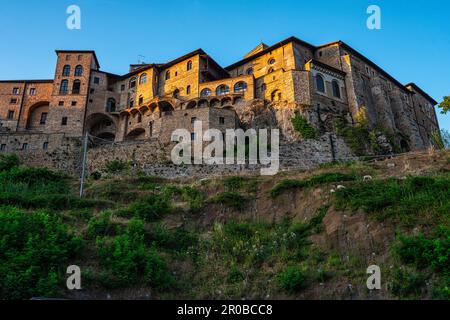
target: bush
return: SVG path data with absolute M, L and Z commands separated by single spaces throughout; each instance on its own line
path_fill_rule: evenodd
M 226 205 L 236 210 L 243 210 L 246 206 L 247 199 L 243 196 L 240 194 L 236 192 L 224 192 L 218 194 L 211 199 L 210 200 L 211 203 L 217 203 Z
M 245 182 L 245 178 L 240 176 L 231 176 L 233 177 L 229 177 L 225 178 L 223 182 L 226 188 L 230 191 L 235 191 L 239 190 L 244 186 Z
M 282 289 L 286 291 L 291 294 L 298 292 L 305 288 L 307 278 L 298 267 L 288 267 L 287 269 L 278 275 L 277 280 Z
M 394 271 L 393 279 L 389 286 L 390 291 L 396 296 L 401 297 L 417 297 L 422 294 L 425 283 L 425 277 L 421 274 L 412 272 L 408 272 L 399 268 Z
M 8 171 L 19 166 L 21 162 L 20 163 L 20 158 L 15 154 L 9 154 L 7 155 L 0 155 L 0 172 Z
M 99 217 L 94 217 L 89 221 L 88 226 L 87 233 L 88 237 L 92 238 L 110 236 L 114 236 L 117 232 L 118 226 L 114 225 L 111 221 L 112 211 L 107 211 L 102 213 Z
M 155 194 L 151 194 L 143 199 L 132 203 L 128 208 L 120 210 L 118 213 L 121 216 L 127 217 L 129 218 L 134 217 L 138 217 L 143 219 L 148 222 L 156 221 L 160 219 L 165 215 L 169 214 L 172 210 L 168 197 L 163 195 Z
M 108 173 L 115 174 L 120 173 L 128 169 L 129 169 L 129 163 L 119 160 L 112 160 L 106 164 L 105 171 Z
M 166 264 L 162 258 L 158 255 L 155 249 L 149 249 L 145 244 L 144 239 L 145 233 L 143 220 L 133 219 L 128 226 L 126 233 L 111 240 L 105 239 L 97 239 L 98 254 L 102 265 L 106 272 L 103 276 L 104 285 L 115 288 L 120 287 L 128 287 L 143 282 L 158 289 L 167 289 L 173 286 L 174 280 L 168 269 Z
M 56 297 L 59 293 L 59 286 L 64 284 L 64 278 L 60 275 L 65 275 L 65 270 L 72 260 L 80 251 L 82 247 L 82 242 L 79 238 L 72 236 L 58 217 L 44 212 L 36 212 L 32 214 L 27 214 L 10 207 L 1 207 L 0 215 L 0 299 L 29 299 L 33 297 Z
M 158 248 L 162 248 L 175 251 L 182 251 L 194 246 L 198 243 L 198 238 L 196 234 L 186 231 L 182 229 L 171 230 L 162 224 L 158 224 L 153 227 L 146 240 L 150 242 L 155 244 Z
M 316 132 L 314 128 L 309 124 L 307 120 L 298 113 L 296 113 L 294 117 L 292 119 L 292 123 L 295 130 L 300 133 L 303 138 L 306 139 L 315 139 L 316 137 Z

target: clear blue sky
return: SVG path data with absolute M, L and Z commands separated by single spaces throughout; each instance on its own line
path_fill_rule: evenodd
M 3 0 L 0 9 L 0 33 L 2 40 L 2 49 L 0 53 L 0 79 L 53 78 L 55 60 L 54 49 L 96 49 L 103 70 L 115 73 L 127 73 L 129 63 L 136 63 L 139 55 L 144 55 L 147 62 L 165 62 L 201 47 L 218 61 L 221 65 L 226 66 L 238 60 L 246 53 L 262 41 L 270 45 L 293 35 L 316 45 L 340 39 L 346 42 L 378 64 L 402 83 L 415 82 L 438 101 L 445 95 L 450 95 L 450 25 L 448 17 L 450 2 L 446 0 L 334 0 L 305 1 L 301 0 L 230 0 L 226 1 L 204 0 L 71 0 L 45 0 L 7 1 Z M 71 31 L 66 28 L 66 8 L 73 3 L 81 7 L 82 14 L 82 30 Z M 379 5 L 382 11 L 382 30 L 369 31 L 366 27 L 366 9 L 371 4 Z M 450 131 L 450 115 L 445 116 L 439 115 L 441 126 Z

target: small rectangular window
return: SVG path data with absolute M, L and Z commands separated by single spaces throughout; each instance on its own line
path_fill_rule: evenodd
M 68 118 L 67 117 L 63 117 L 62 120 L 61 124 L 62 126 L 66 126 L 68 121 Z
M 96 89 L 90 89 L 90 94 L 94 94 L 95 90 Z
M 64 101 L 59 101 L 59 106 L 64 106 Z
M 71 105 L 74 106 L 78 105 L 77 104 L 77 101 L 72 101 Z
M 28 144 L 27 143 L 23 143 L 22 148 L 22 150 L 27 150 L 28 148 Z
M 100 78 L 98 77 L 94 77 L 94 84 L 98 84 L 96 85 L 100 84 Z
M 219 124 L 223 124 L 221 125 L 225 124 L 225 118 L 224 117 L 220 117 L 219 120 Z
M 195 133 L 191 133 L 191 140 L 194 141 L 195 141 L 196 137 L 196 134 Z
M 13 120 L 14 118 L 14 113 L 16 113 L 12 110 L 9 110 L 8 113 L 8 120 Z
M 43 145 L 43 150 L 47 150 L 49 145 L 49 143 L 48 142 L 44 142 Z
M 6 149 L 6 144 L 1 144 L 0 147 L 0 151 L 5 151 Z
M 30 88 L 30 96 L 35 96 L 36 94 L 36 88 Z
M 49 114 L 45 113 L 42 113 L 41 116 L 40 121 L 40 125 L 45 125 L 47 120 L 47 115 Z
M 17 104 L 18 100 L 14 98 L 10 100 L 10 104 Z
M 125 91 L 125 85 L 121 85 L 121 91 Z
M 12 94 L 15 95 L 19 95 L 20 91 L 21 90 L 17 87 L 15 87 L 14 89 L 13 87 L 13 90 Z

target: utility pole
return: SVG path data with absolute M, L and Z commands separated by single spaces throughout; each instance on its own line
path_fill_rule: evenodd
M 84 195 L 84 191 L 85 175 L 87 161 L 87 157 L 88 141 L 89 135 L 87 132 L 84 139 L 83 147 L 82 162 L 81 182 L 80 185 L 80 197 L 81 199 Z

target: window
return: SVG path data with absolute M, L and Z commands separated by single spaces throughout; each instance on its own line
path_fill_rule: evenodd
M 139 98 L 139 103 L 138 101 L 139 105 L 142 105 L 144 100 L 142 96 L 140 97 Z
M 49 145 L 49 143 L 48 142 L 44 142 L 43 145 L 43 150 L 47 150 Z
M 77 101 L 72 101 L 71 104 L 71 106 L 76 106 L 77 105 Z
M 121 91 L 125 91 L 125 85 L 121 85 Z
M 202 90 L 200 95 L 202 96 L 200 97 L 207 97 L 211 96 L 212 93 L 210 89 L 208 88 L 206 88 Z
M 36 89 L 37 88 L 30 88 L 30 94 L 29 92 L 30 96 L 35 96 L 37 92 Z
M 145 73 L 140 76 L 139 84 L 141 85 L 146 83 L 147 81 L 147 74 Z
M 149 129 L 150 137 L 154 136 L 153 135 L 154 120 L 153 122 L 152 120 L 149 124 Z
M 219 117 L 219 124 L 223 125 L 224 123 L 225 125 L 225 118 L 223 117 Z
M 268 62 L 269 65 L 271 65 L 275 64 L 276 60 L 272 58 L 272 60 L 271 58 Z
M 116 103 L 115 99 L 111 98 L 109 98 L 107 102 L 106 111 L 107 112 L 115 112 L 116 110 Z
M 268 73 L 269 74 L 273 73 L 274 72 L 274 68 L 269 68 Z
M 20 89 L 16 87 L 17 88 L 13 88 L 13 90 L 12 94 L 15 95 L 19 95 L 20 91 Z
M 237 83 L 236 83 L 234 87 L 234 91 L 235 93 L 239 93 L 247 91 L 247 83 L 245 82 L 239 82 Z
M 216 94 L 219 96 L 229 94 L 230 89 L 229 88 L 227 85 L 220 85 L 216 90 Z
M 64 106 L 64 101 L 59 101 L 58 105 L 60 106 Z
M 18 100 L 14 98 L 10 100 L 10 104 L 17 104 Z
M 73 83 L 72 94 L 80 94 L 81 83 L 80 80 L 75 80 Z
M 61 82 L 60 89 L 60 94 L 64 95 L 68 93 L 68 87 L 69 83 L 68 80 L 64 80 Z
M 69 61 L 71 59 L 71 55 L 66 55 L 66 61 Z
M 14 118 L 14 113 L 16 113 L 12 110 L 10 110 L 8 111 L 8 115 L 7 119 L 9 120 L 13 120 Z
M 192 117 L 191 119 L 191 123 L 194 124 L 198 119 L 196 117 Z
M 100 83 L 100 78 L 98 77 L 94 77 L 94 84 L 99 85 Z
M 246 74 L 249 75 L 253 75 L 254 71 L 252 67 L 251 67 L 247 69 Z
M 27 143 L 23 143 L 22 148 L 22 150 L 27 150 L 28 148 L 28 144 Z
M 334 80 L 332 82 L 333 96 L 337 98 L 341 98 L 341 94 L 340 87 L 338 81 Z
M 61 123 L 62 126 L 66 126 L 68 122 L 68 118 L 67 117 L 63 117 Z
M 129 104 L 129 108 L 133 108 L 134 106 L 134 100 L 130 100 Z
M 318 92 L 326 93 L 325 92 L 325 87 L 324 78 L 320 75 L 318 74 L 316 77 L 316 88 Z
M 191 87 L 189 84 L 186 89 L 186 93 L 187 95 L 191 94 Z
M 90 89 L 90 94 L 94 94 L 95 90 L 96 89 Z
M 194 141 L 195 141 L 196 137 L 196 134 L 195 133 L 191 133 L 191 140 Z
M 137 122 L 140 123 L 142 122 L 142 116 L 139 112 Z
M 282 99 L 282 95 L 280 91 L 278 90 L 276 90 L 272 92 L 271 97 L 271 101 L 274 102 L 281 101 Z
M 79 66 L 76 66 L 75 71 L 75 76 L 82 76 L 83 74 L 83 67 L 81 65 L 77 65 Z
M 41 116 L 40 121 L 40 125 L 45 125 L 47 120 L 47 115 L 49 114 L 45 113 L 42 113 Z
M 167 71 L 165 74 L 165 80 L 169 80 L 170 78 L 170 71 Z
M 193 65 L 192 61 L 188 61 L 187 66 L 187 71 L 193 70 L 192 69 Z
M 1 144 L 0 147 L 0 151 L 5 151 L 6 149 L 6 144 Z
M 62 75 L 65 76 L 70 76 L 71 67 L 69 65 L 65 65 L 63 68 L 63 72 Z
M 132 89 L 130 88 L 135 88 L 136 86 L 136 78 L 134 77 L 130 79 L 129 84 L 129 88 Z
M 180 93 L 180 91 L 181 90 L 177 89 L 173 92 L 173 97 L 176 98 L 178 98 Z

